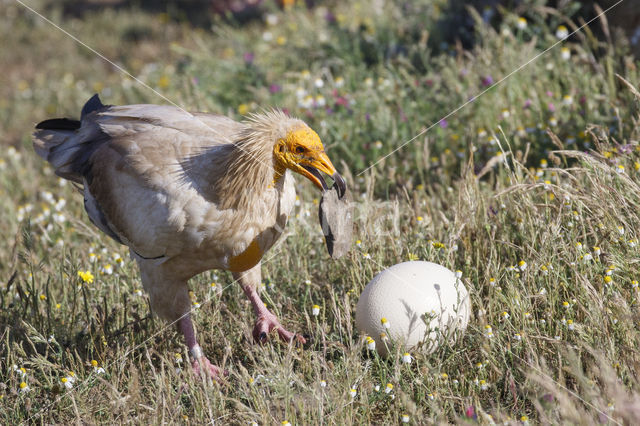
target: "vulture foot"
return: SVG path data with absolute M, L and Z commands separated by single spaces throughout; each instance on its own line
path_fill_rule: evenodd
M 192 366 L 194 374 L 198 377 L 205 379 L 207 378 L 215 380 L 217 382 L 223 382 L 224 377 L 228 375 L 228 372 L 217 366 L 211 363 L 205 356 L 201 356 L 201 357 L 192 361 Z
M 269 335 L 275 330 L 281 340 L 287 343 L 293 341 L 302 344 L 306 343 L 306 339 L 300 335 L 286 330 L 280 323 L 276 316 L 270 312 L 267 311 L 260 314 L 255 324 L 253 331 L 253 336 L 256 342 L 260 343 L 264 343 L 269 339 Z

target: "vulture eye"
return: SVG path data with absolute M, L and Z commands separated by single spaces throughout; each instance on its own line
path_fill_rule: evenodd
M 296 153 L 297 153 L 301 154 L 305 152 L 306 150 L 305 148 L 301 146 L 297 146 L 296 149 Z

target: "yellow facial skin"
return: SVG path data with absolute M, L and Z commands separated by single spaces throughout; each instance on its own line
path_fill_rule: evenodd
M 307 127 L 301 127 L 297 129 L 289 132 L 284 139 L 279 139 L 274 148 L 274 153 L 277 159 L 278 166 L 282 167 L 282 172 L 287 168 L 302 175 L 311 181 L 319 188 L 324 191 L 323 185 L 320 180 L 302 166 L 310 166 L 332 177 L 337 171 L 326 154 L 322 143 L 317 133 Z

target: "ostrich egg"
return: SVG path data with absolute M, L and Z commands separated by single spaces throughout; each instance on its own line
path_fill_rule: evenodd
M 394 265 L 377 274 L 367 285 L 363 291 L 356 306 L 356 326 L 360 333 L 369 337 L 375 341 L 375 348 L 381 356 L 386 356 L 393 342 L 406 350 L 413 349 L 419 342 L 424 342 L 423 350 L 427 353 L 432 353 L 446 339 L 453 339 L 456 330 L 464 331 L 468 324 L 470 312 L 470 302 L 468 293 L 463 284 L 452 271 L 435 263 L 423 261 L 411 261 Z

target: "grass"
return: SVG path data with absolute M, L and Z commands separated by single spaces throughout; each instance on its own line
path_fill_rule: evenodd
M 0 121 L 5 149 L 0 155 L 0 230 L 6 239 L 0 250 L 0 422 L 30 423 L 140 423 L 183 422 L 327 424 L 400 423 L 406 413 L 411 423 L 473 422 L 534 423 L 632 423 L 640 414 L 638 271 L 640 227 L 640 174 L 638 68 L 622 35 L 609 45 L 593 36 L 599 20 L 499 84 L 500 79 L 554 43 L 559 24 L 573 29 L 572 4 L 557 12 L 533 5 L 526 11 L 527 28 L 517 28 L 517 11 L 496 11 L 501 23 L 489 27 L 476 15 L 475 45 L 467 51 L 438 39 L 438 22 L 447 17 L 446 1 L 420 1 L 409 4 L 344 2 L 330 8 L 271 10 L 269 20 L 241 24 L 213 19 L 211 27 L 191 28 L 188 23 L 138 9 L 96 10 L 75 19 L 44 3 L 29 4 L 175 102 L 190 109 L 224 113 L 234 117 L 276 105 L 306 120 L 320 135 L 357 198 L 354 248 L 346 258 L 334 262 L 327 257 L 316 217 L 318 192 L 298 178 L 300 201 L 288 226 L 288 237 L 266 255 L 264 299 L 289 328 L 314 336 L 304 350 L 276 343 L 260 346 L 251 344 L 252 311 L 228 273 L 211 271 L 192 280 L 196 327 L 206 354 L 231 372 L 226 386 L 210 386 L 192 378 L 181 336 L 151 315 L 136 269 L 123 247 L 99 234 L 88 222 L 77 190 L 57 178 L 30 148 L 33 123 L 52 116 L 77 116 L 83 103 L 97 90 L 107 104 L 165 102 L 14 2 L 1 5 L 0 33 L 5 41 L 0 58 L 6 84 L 0 85 Z M 428 355 L 412 350 L 413 363 L 401 363 L 400 351 L 386 360 L 367 351 L 354 326 L 354 309 L 361 289 L 381 269 L 409 259 L 429 260 L 462 271 L 474 312 L 462 341 Z M 433 124 L 427 132 L 368 171 L 360 171 Z M 475 101 L 441 122 L 441 118 L 475 96 Z M 312 315 L 312 305 L 320 305 L 320 315 Z

